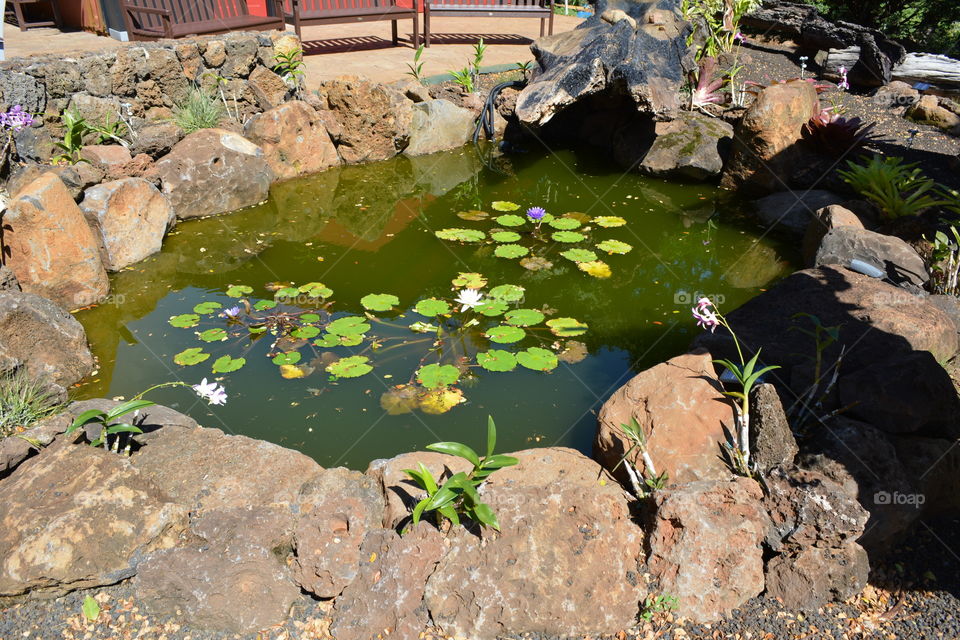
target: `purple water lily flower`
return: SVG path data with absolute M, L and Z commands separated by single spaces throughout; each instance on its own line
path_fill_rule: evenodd
M 237 306 L 235 306 L 230 308 L 224 309 L 222 315 L 230 320 L 236 320 L 239 316 L 242 310 Z
M 532 207 L 527 210 L 526 214 L 528 218 L 535 222 L 539 222 L 543 219 L 546 214 L 546 210 L 541 207 Z

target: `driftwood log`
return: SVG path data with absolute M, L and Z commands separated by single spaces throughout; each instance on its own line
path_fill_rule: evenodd
M 941 55 L 918 53 L 911 53 L 904 58 L 903 62 L 893 68 L 891 76 L 893 80 L 898 80 L 913 85 L 921 82 L 929 86 L 930 90 L 953 93 L 960 93 L 960 61 Z M 860 50 L 857 46 L 843 49 L 830 49 L 822 68 L 824 76 L 829 79 L 839 79 L 839 68 L 843 66 L 849 69 L 860 59 Z

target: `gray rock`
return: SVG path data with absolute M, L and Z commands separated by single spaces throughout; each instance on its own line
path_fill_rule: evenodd
M 118 121 L 120 110 L 120 100 L 116 98 L 105 98 L 82 93 L 77 93 L 70 97 L 69 109 L 75 110 L 89 123 L 96 125 L 103 125 L 106 121 L 114 122 Z
M 844 226 L 832 230 L 825 235 L 815 256 L 815 266 L 834 264 L 848 267 L 854 259 L 863 261 L 885 272 L 891 281 L 898 284 L 908 282 L 922 288 L 929 279 L 924 261 L 911 246 L 899 238 L 849 226 Z
M 407 156 L 417 156 L 460 147 L 470 141 L 475 125 L 475 119 L 472 111 L 457 106 L 446 100 L 438 99 L 418 103 L 413 106 L 413 116 L 410 129 L 409 142 L 404 152 Z
M 3 264 L 0 268 L 0 291 L 21 291 L 21 288 L 16 276 L 10 268 Z
M 84 89 L 84 84 L 78 64 L 71 60 L 62 60 L 58 61 L 48 61 L 35 67 L 43 80 L 48 98 L 68 98 Z
M 27 74 L 6 70 L 0 70 L 0 110 L 5 111 L 16 105 L 20 105 L 25 111 L 35 114 L 42 113 L 46 105 L 46 99 L 45 88 L 36 78 Z
M 750 435 L 752 446 L 752 461 L 756 463 L 761 470 L 765 471 L 779 465 L 790 465 L 799 451 L 797 443 L 786 416 L 779 396 L 773 385 L 764 383 L 756 386 L 752 394 L 751 405 Z
M 816 212 L 826 207 L 843 204 L 847 198 L 825 190 L 810 190 L 806 191 L 787 191 L 775 193 L 765 197 L 755 202 L 754 206 L 760 220 L 769 227 L 774 227 L 798 234 L 804 234 L 809 224 L 816 218 Z
M 130 145 L 130 152 L 133 156 L 144 153 L 154 158 L 158 158 L 169 152 L 183 137 L 184 133 L 180 127 L 171 122 L 157 122 L 148 124 L 139 130 L 137 136 Z
M 844 546 L 837 548 L 805 547 L 776 556 L 768 562 L 766 569 L 766 596 L 781 600 L 785 608 L 795 610 L 814 611 L 831 601 L 842 602 L 861 592 L 866 585 L 869 574 L 869 562 L 866 551 L 857 543 L 850 542 Z
M 229 34 L 224 37 L 225 49 L 225 58 L 220 74 L 229 79 L 238 78 L 247 78 L 254 66 L 258 53 L 258 42 L 248 37 L 244 34 Z
M 804 265 L 808 267 L 814 266 L 816 254 L 825 235 L 834 229 L 844 226 L 848 226 L 860 229 L 872 226 L 873 221 L 867 217 L 864 211 L 865 207 L 856 207 L 862 211 L 855 211 L 840 205 L 831 205 L 816 211 L 805 232 L 802 245 L 802 250 Z M 846 203 L 852 206 L 853 203 Z
M 38 127 L 34 126 L 21 129 L 13 134 L 15 144 L 18 156 L 23 160 L 30 162 L 48 163 L 57 151 L 54 138 L 45 127 Z
M 428 88 L 421 83 L 409 77 L 392 82 L 389 86 L 401 92 L 414 103 L 419 103 L 428 101 L 432 99 Z
M 677 119 L 666 122 L 657 122 L 655 126 L 656 136 L 652 146 L 640 164 L 640 171 L 659 177 L 680 178 L 702 181 L 718 177 L 723 169 L 726 152 L 733 135 L 733 127 L 724 121 L 699 114 L 688 112 L 681 112 Z

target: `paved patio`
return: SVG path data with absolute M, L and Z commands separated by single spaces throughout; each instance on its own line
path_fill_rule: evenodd
M 364 75 L 376 81 L 387 82 L 403 78 L 413 57 L 410 20 L 399 22 L 401 38 L 407 39 L 397 46 L 391 44 L 391 22 L 379 22 L 307 27 L 303 31 L 307 84 L 310 88 L 323 80 L 346 74 Z M 533 59 L 528 45 L 539 36 L 539 20 L 520 18 L 433 18 L 431 48 L 425 49 L 422 58 L 424 75 L 429 76 L 463 68 L 473 56 L 473 46 L 481 36 L 488 46 L 483 64 L 487 66 L 516 63 Z M 4 28 L 6 58 L 53 53 L 66 53 L 114 48 L 128 45 L 109 38 L 80 31 L 64 32 L 49 28 L 32 29 L 22 33 L 16 26 L 6 24 Z M 579 18 L 557 15 L 554 24 L 554 33 L 573 29 L 583 21 Z

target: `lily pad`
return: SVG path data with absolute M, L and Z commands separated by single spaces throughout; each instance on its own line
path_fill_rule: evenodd
M 451 410 L 461 403 L 465 401 L 463 393 L 460 389 L 448 387 L 427 391 L 420 394 L 418 405 L 421 411 L 427 414 L 438 415 L 445 413 Z
M 313 298 L 328 298 L 333 294 L 333 290 L 321 283 L 317 282 L 311 282 L 299 287 L 299 291 Z
M 419 314 L 428 317 L 435 317 L 439 315 L 445 315 L 450 313 L 451 309 L 450 304 L 446 301 L 434 298 L 428 298 L 419 301 L 414 307 L 414 311 Z
M 596 245 L 597 248 L 609 254 L 625 254 L 630 252 L 634 248 L 630 244 L 614 239 L 608 239 Z
M 525 331 L 519 327 L 507 325 L 500 325 L 491 328 L 486 331 L 486 335 L 492 342 L 500 344 L 511 344 L 522 340 L 526 335 Z
M 292 352 L 282 353 L 277 355 L 272 358 L 272 363 L 279 365 L 292 365 L 297 363 L 302 359 L 302 354 L 298 351 L 290 351 Z
M 436 231 L 435 235 L 442 240 L 462 242 L 481 242 L 486 238 L 486 234 L 481 230 L 458 228 L 448 228 Z
M 550 328 L 552 333 L 560 337 L 574 337 L 584 334 L 588 329 L 588 325 L 570 317 L 550 319 L 545 324 Z
M 379 311 L 377 312 L 387 311 L 399 304 L 399 298 L 391 294 L 369 294 L 360 299 L 361 305 L 366 309 L 370 311 Z
M 594 261 L 578 263 L 578 268 L 591 276 L 599 278 L 607 278 L 611 276 L 611 271 L 608 264 L 599 260 Z
M 506 244 L 497 246 L 494 252 L 494 255 L 501 258 L 514 259 L 522 257 L 529 253 L 529 249 L 521 245 L 515 244 Z
M 480 221 L 489 218 L 489 213 L 479 210 L 471 210 L 469 211 L 462 211 L 457 213 L 457 216 L 464 220 L 473 221 Z
M 210 356 L 210 354 L 203 351 L 202 347 L 195 347 L 193 348 L 189 348 L 175 355 L 173 360 L 176 364 L 184 366 L 190 366 L 198 364 L 207 360 Z
M 489 297 L 509 303 L 521 301 L 524 297 L 525 293 L 524 287 L 511 284 L 504 284 L 493 287 L 489 292 Z
M 305 325 L 291 332 L 291 336 L 301 339 L 310 339 L 319 335 L 321 331 L 320 328 L 312 325 Z
M 359 345 L 363 341 L 364 337 L 363 335 L 349 335 L 345 336 L 341 336 L 339 340 L 339 346 L 346 346 L 350 347 Z
M 516 354 L 517 361 L 523 367 L 537 371 L 550 371 L 554 369 L 558 366 L 558 357 L 551 351 L 538 347 L 532 347 Z
M 291 364 L 282 364 L 279 368 L 281 375 L 284 379 L 296 379 L 305 377 L 307 375 L 307 371 L 301 367 Z
M 326 371 L 331 374 L 340 378 L 352 378 L 359 377 L 368 373 L 374 369 L 368 364 L 369 358 L 362 356 L 349 356 L 331 364 L 326 367 Z
M 495 201 L 490 205 L 494 210 L 503 212 L 514 211 L 520 209 L 520 205 L 512 202 L 506 201 Z
M 609 228 L 620 227 L 626 225 L 626 221 L 624 218 L 617 216 L 599 216 L 593 218 L 592 222 L 600 227 Z
M 320 320 L 320 315 L 313 313 L 304 313 L 299 316 L 300 321 L 304 323 L 312 323 L 316 322 Z
M 573 218 L 565 217 L 557 217 L 549 222 L 549 226 L 558 230 L 572 230 L 581 227 L 581 222 Z
M 519 264 L 527 270 L 534 271 L 546 270 L 553 267 L 553 263 L 543 257 L 537 256 L 530 256 L 520 260 Z
M 227 332 L 221 328 L 212 328 L 199 333 L 198 338 L 205 342 L 215 342 L 227 340 L 228 336 Z
M 521 236 L 517 233 L 512 231 L 498 231 L 490 234 L 491 239 L 499 243 L 514 243 L 520 240 Z
M 255 310 L 262 311 L 272 309 L 277 306 L 277 301 L 271 300 L 263 299 L 254 304 L 253 307 Z
M 340 336 L 333 334 L 327 333 L 313 342 L 313 345 L 324 348 L 330 348 L 340 346 Z
M 597 260 L 597 256 L 593 251 L 585 249 L 575 248 L 561 252 L 560 255 L 574 262 L 589 262 Z
M 370 330 L 371 326 L 365 320 L 365 318 L 358 316 L 347 316 L 336 319 L 327 326 L 326 329 L 328 333 L 338 336 L 358 336 L 363 334 Z
M 253 288 L 249 286 L 245 285 L 232 285 L 225 292 L 227 296 L 235 298 L 239 298 L 249 294 L 253 292 Z
M 217 302 L 209 301 L 195 305 L 193 309 L 194 313 L 201 314 L 208 314 L 212 313 L 221 308 L 222 308 L 222 304 Z
M 285 287 L 280 289 L 275 292 L 275 298 L 282 299 L 290 299 L 295 298 L 299 296 L 301 292 L 298 288 L 294 287 Z
M 503 314 L 509 307 L 507 303 L 500 300 L 490 299 L 474 307 L 475 311 L 487 317 L 495 317 Z
M 513 353 L 503 350 L 493 349 L 489 351 L 478 353 L 476 357 L 479 365 L 486 370 L 496 372 L 505 372 L 513 370 L 517 364 L 517 360 Z
M 586 236 L 580 233 L 571 231 L 558 231 L 551 234 L 551 237 L 554 241 L 564 243 L 575 243 L 580 242 L 586 239 Z
M 514 214 L 499 215 L 495 220 L 498 224 L 507 227 L 517 227 L 525 224 L 525 218 Z
M 179 328 L 190 328 L 197 325 L 200 319 L 200 316 L 196 314 L 183 314 L 171 317 L 168 321 L 171 326 Z
M 456 287 L 461 287 L 473 289 L 479 289 L 487 285 L 487 281 L 486 277 L 479 273 L 471 272 L 461 272 L 457 277 L 452 280 L 452 284 Z
M 235 371 L 243 367 L 246 363 L 245 358 L 233 358 L 230 356 L 226 355 L 217 359 L 214 363 L 212 369 L 213 373 L 227 373 Z
M 558 356 L 558 359 L 568 364 L 575 364 L 582 361 L 588 356 L 588 350 L 586 344 L 582 342 L 573 340 L 569 340 L 564 343 L 564 348 Z
M 380 402 L 381 408 L 386 411 L 388 415 L 400 415 L 410 413 L 419 406 L 420 392 L 414 385 L 405 384 L 390 389 L 381 395 Z
M 456 367 L 452 365 L 429 364 L 419 369 L 416 376 L 418 382 L 424 387 L 430 389 L 435 389 L 455 384 L 460 379 L 460 370 Z
M 540 311 L 533 309 L 516 309 L 510 311 L 505 314 L 505 323 L 512 325 L 522 327 L 530 326 L 538 324 L 545 319 L 545 315 Z

